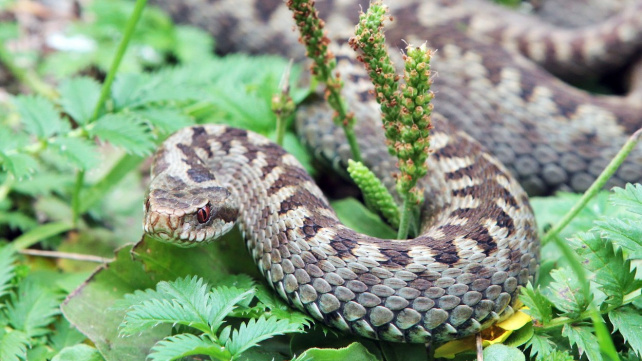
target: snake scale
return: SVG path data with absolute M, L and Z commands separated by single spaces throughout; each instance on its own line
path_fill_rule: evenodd
M 222 125 L 203 125 L 186 128 L 169 137 L 155 155 L 144 221 L 145 232 L 163 240 L 189 245 L 215 240 L 238 223 L 255 263 L 275 290 L 293 306 L 338 329 L 374 339 L 401 342 L 440 342 L 473 334 L 513 313 L 519 289 L 537 275 L 539 256 L 537 229 L 525 190 L 532 194 L 585 189 L 631 132 L 642 125 L 641 103 L 633 91 L 630 96 L 595 96 L 565 84 L 550 73 L 576 77 L 584 73 L 605 73 L 640 54 L 642 43 L 642 3 L 638 1 L 618 15 L 590 27 L 578 29 L 560 29 L 485 2 L 472 0 L 397 1 L 390 5 L 395 21 L 386 32 L 393 47 L 403 39 L 417 44 L 425 40 L 438 51 L 432 65 L 437 69 L 434 121 L 427 177 L 421 185 L 426 193 L 420 236 L 407 240 L 384 240 L 357 233 L 340 223 L 321 190 L 293 157 L 259 134 Z M 296 57 L 301 53 L 290 27 L 283 24 L 291 16 L 280 1 L 194 1 L 158 1 L 178 18 L 203 26 L 217 36 L 219 49 L 227 51 L 274 52 Z M 391 187 L 395 165 L 383 145 L 380 126 L 376 125 L 379 112 L 368 93 L 370 86 L 362 70 L 357 70 L 346 50 L 345 37 L 353 26 L 359 5 L 350 1 L 329 1 L 318 2 L 337 43 L 339 67 L 346 79 L 346 96 L 359 121 L 356 132 L 368 166 Z M 297 117 L 298 132 L 315 154 L 338 164 L 345 164 L 349 153 L 338 128 L 332 126 L 331 113 L 324 105 L 312 103 L 300 110 Z M 613 184 L 642 180 L 642 152 L 634 153 L 614 178 Z

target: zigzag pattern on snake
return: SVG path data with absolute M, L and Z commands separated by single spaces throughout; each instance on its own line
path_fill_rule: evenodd
M 420 185 L 426 190 L 421 236 L 411 240 L 383 240 L 359 234 L 340 224 L 320 190 L 291 155 L 255 133 L 216 125 L 189 127 L 168 138 L 155 157 L 145 219 L 145 230 L 159 238 L 189 245 L 215 239 L 238 222 L 254 260 L 275 290 L 297 308 L 334 327 L 371 338 L 402 342 L 444 341 L 474 333 L 512 313 L 519 287 L 534 279 L 538 266 L 539 240 L 527 196 L 508 170 L 476 141 L 451 125 L 476 124 L 465 128 L 485 143 L 490 143 L 499 158 L 509 158 L 509 167 L 532 193 L 562 188 L 582 189 L 601 159 L 606 161 L 615 141 L 640 124 L 636 105 L 629 99 L 599 98 L 574 90 L 549 76 L 515 51 L 522 50 L 558 70 L 564 66 L 563 53 L 580 60 L 587 54 L 557 46 L 543 33 L 524 34 L 517 31 L 502 36 L 511 27 L 491 26 L 457 6 L 467 2 L 452 2 L 437 15 L 437 30 L 424 23 L 425 7 L 435 3 L 411 3 L 392 9 L 398 20 L 441 50 L 434 64 L 443 64 L 434 86 L 436 93 L 432 154 L 429 160 L 430 177 Z M 367 96 L 368 84 L 347 58 L 340 57 L 341 68 L 348 74 L 348 98 L 360 121 L 357 131 L 365 157 L 389 185 L 395 162 L 378 146 L 380 129 L 372 125 L 379 112 Z M 329 160 L 345 158 L 346 148 L 336 136 L 342 132 L 332 127 L 328 110 L 313 104 L 302 111 L 296 122 L 311 148 Z M 629 38 L 641 31 L 637 18 L 624 16 L 593 31 L 593 35 L 618 34 L 604 48 L 634 54 L 639 44 Z M 640 179 L 640 152 L 614 182 Z M 468 32 L 490 39 L 501 37 L 514 47 L 493 48 L 473 37 Z M 277 20 L 282 9 L 258 2 L 267 15 L 257 18 L 266 23 Z M 587 57 L 586 68 L 604 67 L 615 60 L 605 56 Z M 232 29 L 244 30 L 243 14 L 236 9 Z M 524 45 L 525 35 L 542 46 L 534 51 Z M 585 39 L 587 34 L 568 32 L 571 43 Z M 222 2 L 211 7 L 220 10 L 231 10 Z M 387 31 L 394 40 L 400 26 Z M 556 135 L 561 126 L 567 133 Z M 250 44 L 251 36 L 243 37 Z

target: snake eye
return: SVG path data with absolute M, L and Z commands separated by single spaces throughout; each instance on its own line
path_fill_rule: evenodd
M 197 219 L 199 223 L 206 223 L 210 218 L 210 214 L 211 210 L 209 204 L 208 204 L 203 207 L 197 210 Z

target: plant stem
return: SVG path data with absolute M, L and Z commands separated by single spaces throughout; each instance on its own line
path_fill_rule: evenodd
M 78 221 L 80 213 L 80 195 L 84 182 L 85 170 L 77 170 L 76 180 L 72 194 L 72 223 L 74 228 L 76 228 L 78 224 Z
M 640 129 L 630 136 L 628 140 L 599 176 L 582 196 L 578 202 L 568 211 L 560 221 L 543 236 L 542 241 L 542 245 L 544 245 L 559 234 L 599 191 L 603 188 L 606 183 L 617 170 L 639 141 L 642 136 L 642 129 Z
M 0 60 L 6 67 L 10 71 L 12 75 L 35 92 L 44 96 L 50 99 L 54 99 L 58 97 L 58 95 L 54 88 L 50 86 L 38 77 L 36 73 L 30 70 L 24 69 L 20 67 L 14 62 L 14 58 L 7 49 L 4 43 L 0 43 Z
M 99 99 L 94 108 L 90 122 L 96 120 L 108 97 L 119 66 L 125 53 L 138 21 L 147 2 L 147 0 L 137 0 L 132 14 L 128 20 L 124 32 L 123 37 L 117 49 L 116 54 L 113 59 L 101 91 Z
M 137 0 L 132 14 L 128 20 L 123 36 L 113 59 L 105 80 L 102 87 L 100 95 L 89 122 L 92 122 L 96 120 L 108 97 L 114 80 L 120 64 L 125 53 L 138 21 L 148 0 Z M 72 224 L 76 228 L 81 211 L 81 202 L 79 198 L 84 181 L 84 171 L 80 170 L 77 174 L 72 196 Z
M 407 194 L 404 199 L 401 211 L 400 225 L 398 230 L 397 239 L 405 239 L 408 237 L 410 221 L 413 215 L 414 203 Z

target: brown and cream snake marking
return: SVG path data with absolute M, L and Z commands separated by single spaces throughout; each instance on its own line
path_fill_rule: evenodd
M 549 34 L 550 28 L 536 29 L 534 20 L 515 14 L 502 17 L 504 10 L 485 3 L 462 1 L 396 2 L 392 10 L 397 21 L 387 34 L 394 41 L 404 37 L 411 41 L 427 38 L 440 54 L 433 65 L 440 71 L 434 86 L 437 94 L 429 178 L 422 184 L 426 193 L 421 236 L 410 240 L 383 240 L 356 233 L 340 224 L 322 193 L 294 158 L 268 140 L 251 132 L 215 125 L 188 127 L 169 138 L 155 156 L 145 218 L 145 231 L 162 239 L 188 244 L 213 240 L 238 222 L 254 260 L 275 290 L 295 307 L 336 328 L 375 339 L 406 342 L 442 341 L 472 334 L 512 313 L 519 289 L 537 273 L 539 240 L 527 196 L 510 172 L 511 170 L 532 194 L 559 189 L 584 189 L 628 134 L 642 124 L 639 101 L 629 98 L 591 96 L 562 83 L 527 59 L 528 55 L 553 71 L 573 74 L 605 68 L 639 52 L 642 30 L 639 4 L 619 17 L 584 31 L 567 30 L 557 37 Z M 288 13 L 268 0 L 243 5 L 222 1 L 205 7 L 198 1 L 165 4 L 184 17 L 218 17 L 210 27 L 228 26 L 231 33 L 222 40 L 254 51 L 289 43 L 289 28 L 280 23 Z M 367 82 L 338 49 L 340 63 L 350 85 L 347 96 L 360 121 L 357 132 L 368 164 L 389 183 L 395 165 L 381 146 L 380 129 L 372 124 L 379 112 L 369 99 Z M 298 117 L 299 130 L 311 148 L 326 159 L 344 161 L 347 151 L 323 106 L 309 105 Z M 642 178 L 642 153 L 636 153 L 613 182 L 638 181 Z M 338 10 L 330 17 L 329 28 L 345 29 L 348 20 Z M 453 127 L 460 125 L 507 163 L 510 171 L 471 137 Z M 344 1 L 327 2 L 338 8 L 347 6 Z M 197 14 L 190 13 L 191 5 L 199 9 Z

